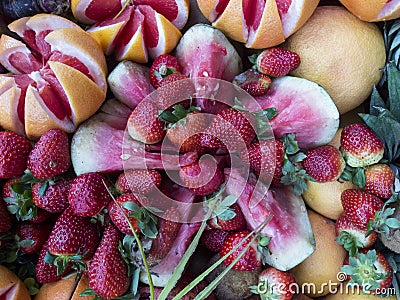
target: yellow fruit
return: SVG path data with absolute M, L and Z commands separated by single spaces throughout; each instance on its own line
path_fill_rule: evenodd
M 4 266 L 0 265 L 0 299 L 4 299 L 9 300 L 7 299 L 24 300 L 30 300 L 31 298 L 29 293 L 23 282 L 11 271 Z
M 362 20 L 370 22 L 374 22 L 394 19 L 400 17 L 400 7 L 399 2 L 393 1 L 389 2 L 388 0 L 340 0 L 340 2 L 351 12 Z
M 339 128 L 336 133 L 335 135 L 329 143 L 329 145 L 331 145 L 338 149 L 340 148 L 340 145 L 341 133 L 343 129 L 344 128 Z
M 341 283 L 337 277 L 344 260 L 347 254 L 346 250 L 342 246 L 337 244 L 334 240 L 336 236 L 335 231 L 335 225 L 333 221 L 328 219 L 309 209 L 308 213 L 316 242 L 316 249 L 312 255 L 291 270 L 301 291 L 310 297 L 321 296 L 325 295 L 329 293 L 329 285 Z
M 82 276 L 75 290 L 74 291 L 75 280 L 75 276 L 74 276 L 54 282 L 42 285 L 38 293 L 33 300 L 86 300 L 93 299 L 95 295 L 91 296 L 79 296 L 80 293 L 89 288 L 89 281 L 86 275 L 82 275 Z M 71 296 L 72 291 L 75 293 Z
M 336 220 L 340 215 L 344 211 L 341 203 L 341 194 L 344 190 L 349 189 L 354 189 L 357 187 L 349 181 L 340 182 L 338 181 L 324 182 L 324 183 L 308 181 L 307 183 L 308 191 L 303 193 L 303 198 L 306 204 L 311 208 L 320 214 L 330 219 Z
M 380 69 L 384 67 L 386 59 L 385 48 L 382 33 L 375 24 L 361 21 L 344 8 L 336 6 L 322 6 L 317 8 L 311 18 L 294 34 L 286 40 L 284 47 L 299 54 L 301 61 L 300 66 L 290 75 L 306 78 L 319 84 L 326 89 L 336 104 L 341 115 L 355 108 L 363 102 L 370 94 L 374 85 L 380 80 L 382 73 Z

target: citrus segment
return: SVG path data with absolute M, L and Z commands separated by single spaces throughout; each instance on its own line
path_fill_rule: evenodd
M 283 32 L 285 39 L 291 35 L 307 22 L 306 21 L 310 18 L 317 6 L 320 0 L 291 0 L 290 5 L 287 9 L 284 10 L 279 8 L 280 6 L 277 1 L 278 6 L 278 10 L 279 10 L 282 23 Z
M 214 22 L 217 18 L 224 10 L 226 6 L 229 2 L 231 0 L 198 0 L 197 3 L 199 8 L 201 12 L 210 22 Z M 224 3 L 224 8 L 222 11 L 222 9 L 218 11 L 216 8 L 220 6 L 219 2 L 223 2 L 227 4 L 225 5 Z
M 377 22 L 378 21 L 382 21 L 394 19 L 400 17 L 400 1 L 398 0 L 390 0 L 392 1 L 387 1 L 385 5 L 373 21 Z
M 134 5 L 148 5 L 154 9 L 157 12 L 162 15 L 166 18 L 174 25 L 179 29 L 182 29 L 186 23 L 188 19 L 189 13 L 189 0 L 166 0 L 162 1 L 156 0 L 134 0 Z
M 24 126 L 19 118 L 17 113 L 19 101 L 21 93 L 20 89 L 14 85 L 5 91 L 1 93 L 0 98 L 0 126 L 7 130 L 13 131 L 19 134 L 24 134 Z
M 224 11 L 219 16 L 213 23 L 213 27 L 214 26 L 232 38 L 236 40 L 241 42 L 245 42 L 246 40 L 243 21 L 243 13 L 242 0 L 230 0 Z
M 71 0 L 71 9 L 73 14 L 76 19 L 85 24 L 93 24 L 99 21 L 101 21 L 108 17 L 114 17 L 122 8 L 125 2 L 124 0 Z
M 385 5 L 387 1 L 385 0 L 375 0 L 371 1 L 371 0 L 367 1 L 363 0 L 340 0 L 341 3 L 350 11 L 356 16 L 361 19 L 367 21 L 373 20 L 382 9 Z
M 284 40 L 283 30 L 275 0 L 266 0 L 262 12 L 261 19 L 249 26 L 249 32 L 246 44 L 246 47 L 251 48 L 263 48 L 268 47 L 265 45 L 276 45 L 282 43 Z M 275 34 L 268 34 L 273 32 Z M 254 19 L 257 20 L 258 16 Z

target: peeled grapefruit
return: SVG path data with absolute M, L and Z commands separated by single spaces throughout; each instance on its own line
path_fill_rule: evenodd
M 23 282 L 11 271 L 4 266 L 0 265 L 0 299 L 11 300 L 11 299 L 26 300 L 30 300 L 31 298 L 29 293 Z
M 394 19 L 400 17 L 400 0 L 381 0 L 377 1 L 353 0 L 339 0 L 346 8 L 356 16 L 362 20 L 370 22 L 375 22 L 389 20 Z
M 71 5 L 72 11 L 75 17 L 80 21 L 87 24 L 95 24 L 87 30 L 98 42 L 106 55 L 114 54 L 116 61 L 129 60 L 141 63 L 146 63 L 149 58 L 155 59 L 159 55 L 171 52 L 175 47 L 181 36 L 180 30 L 187 22 L 189 11 L 189 0 L 168 0 L 164 1 L 150 0 L 137 0 L 131 1 L 123 8 L 125 1 L 113 0 L 109 1 L 103 0 L 98 1 L 92 0 L 72 0 Z
M 374 85 L 378 83 L 382 75 L 381 69 L 385 64 L 386 58 L 384 40 L 381 32 L 375 24 L 363 22 L 342 7 L 334 6 L 322 6 L 317 8 L 312 16 L 300 30 L 285 41 L 284 47 L 299 54 L 301 59 L 301 65 L 290 75 L 306 78 L 319 84 L 327 90 L 337 106 L 340 113 L 342 114 L 355 108 L 363 102 L 370 94 Z
M 103 52 L 95 40 L 75 23 L 56 15 L 41 14 L 31 17 L 26 17 L 15 21 L 9 25 L 10 30 L 15 31 L 25 43 L 3 34 L 0 39 L 0 63 L 14 74 L 0 74 L 0 126 L 35 139 L 51 128 L 59 128 L 69 132 L 74 131 L 78 125 L 96 112 L 105 99 L 107 87 L 106 77 L 107 73 L 107 66 Z
M 229 37 L 237 41 L 245 43 L 245 46 L 249 48 L 268 48 L 279 44 L 296 31 L 303 25 L 312 14 L 319 2 L 318 0 L 259 0 L 255 1 L 249 0 L 197 0 L 200 9 L 204 15 L 214 26 L 222 31 Z

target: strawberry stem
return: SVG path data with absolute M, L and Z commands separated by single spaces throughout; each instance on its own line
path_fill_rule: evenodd
M 143 246 L 130 221 L 129 222 L 129 218 L 124 211 L 109 189 L 107 184 L 103 179 L 103 183 L 105 187 L 109 193 L 112 199 L 117 206 L 120 211 L 125 219 L 128 223 L 131 230 L 135 239 L 140 252 L 142 257 L 144 266 L 146 271 L 146 275 L 148 276 L 149 285 L 150 293 L 150 298 L 151 300 L 155 300 L 155 295 L 154 286 L 147 261 L 145 253 Z

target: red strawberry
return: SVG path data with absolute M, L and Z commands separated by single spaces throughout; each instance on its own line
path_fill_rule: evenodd
M 303 167 L 308 174 L 318 182 L 323 182 L 334 181 L 338 179 L 344 170 L 345 166 L 345 162 L 342 156 L 340 151 L 334 147 L 330 145 L 325 145 L 306 151 L 306 157 L 302 162 Z
M 201 133 L 205 130 L 207 123 L 205 115 L 197 111 L 195 107 L 190 107 L 189 109 L 185 109 L 182 105 L 175 105 L 172 112 L 168 111 L 163 111 L 160 116 L 161 119 L 168 124 L 167 126 L 166 137 L 170 140 L 173 145 L 177 147 L 177 151 L 185 153 L 195 151 L 201 151 L 203 148 L 200 141 Z
M 36 279 L 38 283 L 44 284 L 53 282 L 61 280 L 62 277 L 68 274 L 70 268 L 68 266 L 67 269 L 61 274 L 57 274 L 57 267 L 54 265 L 50 263 L 46 262 L 47 261 L 48 249 L 48 242 L 45 242 L 40 251 L 38 260 L 36 264 L 35 271 Z
M 139 198 L 133 194 L 125 194 L 116 198 L 116 202 L 120 205 L 117 205 L 114 201 L 110 202 L 107 208 L 112 221 L 117 228 L 123 233 L 132 235 L 132 231 L 122 211 L 123 211 L 128 218 L 130 223 L 136 232 L 139 232 L 141 227 L 144 230 L 150 229 L 154 229 L 156 222 L 153 215 L 142 206 L 143 201 L 147 200 L 143 198 Z
M 365 176 L 366 182 L 364 188 L 365 191 L 382 198 L 390 198 L 392 194 L 392 190 L 394 182 L 395 176 L 394 172 L 388 165 L 384 164 L 375 164 L 370 166 L 365 169 Z
M 261 267 L 261 253 L 257 249 L 258 242 L 254 241 L 244 254 L 233 267 L 232 270 L 249 271 L 253 271 Z M 243 240 L 244 240 L 249 233 L 249 231 L 240 231 L 230 234 L 225 240 L 223 244 L 222 249 L 220 252 L 220 257 L 222 257 L 228 253 L 238 244 Z M 228 266 L 237 258 L 247 245 L 250 242 L 251 238 L 249 237 L 246 242 L 245 242 L 240 246 L 230 255 L 224 260 L 224 264 Z
M 349 189 L 342 192 L 341 197 L 341 201 L 344 211 L 345 216 L 356 226 L 362 229 L 367 229 L 368 223 L 374 220 L 376 213 L 382 209 L 383 205 L 383 201 L 377 197 L 366 192 L 361 190 Z
M 393 271 L 387 260 L 382 253 L 374 249 L 372 250 L 362 249 L 356 256 L 348 258 L 348 262 L 345 262 L 345 265 L 340 270 L 350 276 L 349 284 L 358 285 L 362 290 L 374 293 L 383 293 L 392 285 Z
M 262 180 L 270 180 L 273 173 L 272 183 L 276 185 L 280 184 L 280 179 L 282 175 L 282 169 L 284 161 L 285 148 L 283 143 L 277 139 L 273 140 L 271 139 L 254 142 L 250 144 L 249 147 L 241 152 L 241 159 L 244 161 L 249 163 L 250 167 L 254 169 L 259 175 Z
M 372 247 L 377 239 L 377 232 L 369 232 L 369 230 L 363 229 L 356 226 L 343 214 L 336 220 L 336 224 L 335 224 L 337 239 L 336 237 L 336 242 L 343 246 L 348 251 L 351 256 L 354 256 L 357 252 L 359 248 L 368 248 Z
M 181 72 L 181 68 L 176 57 L 173 56 L 168 54 L 164 54 L 157 57 L 151 65 L 149 73 L 150 81 L 154 88 L 158 88 L 162 80 L 169 75 L 175 73 L 179 73 Z
M 49 212 L 54 213 L 58 213 L 63 211 L 69 206 L 68 197 L 69 190 L 73 179 L 62 179 L 57 181 L 52 184 L 39 182 L 35 183 L 32 187 L 32 197 L 34 202 L 36 206 L 41 208 Z
M 181 168 L 179 174 L 181 179 L 186 187 L 193 193 L 197 195 L 204 196 L 211 194 L 217 190 L 224 180 L 224 176 L 220 168 L 215 163 L 212 159 L 206 158 L 189 165 Z
M 34 205 L 34 207 L 36 207 L 36 214 L 35 212 L 32 218 L 27 220 L 29 222 L 38 224 L 42 223 L 46 221 L 51 217 L 52 217 L 52 213 L 49 212 L 40 208 L 39 208 Z
M 146 194 L 151 192 L 155 189 L 160 186 L 162 178 L 160 173 L 156 170 L 128 170 L 123 173 L 119 175 L 116 182 L 115 187 L 120 193 L 135 193 Z
M 91 261 L 88 269 L 89 285 L 97 295 L 104 299 L 112 299 L 121 296 L 127 291 L 129 284 L 128 267 L 118 248 L 120 240 L 119 232 L 113 225 L 109 225 L 105 230 L 101 241 Z
M 224 213 L 221 214 L 212 218 L 212 219 L 208 220 L 208 223 L 212 228 L 228 231 L 242 230 L 246 229 L 246 221 L 244 216 L 238 204 L 234 203 L 228 210 L 229 210 L 234 213 L 234 214 L 233 218 L 229 219 L 224 219 L 223 217 Z
M 54 264 L 57 264 L 59 269 L 59 273 L 61 273 L 71 259 L 75 262 L 79 261 L 78 256 L 82 260 L 88 261 L 93 255 L 96 250 L 99 243 L 99 236 L 96 225 L 91 222 L 89 218 L 80 217 L 75 215 L 70 207 L 61 214 L 55 223 L 48 239 L 48 250 L 55 258 Z
M 265 300 L 272 299 L 291 300 L 293 298 L 295 289 L 293 289 L 292 285 L 295 284 L 295 279 L 293 275 L 288 271 L 282 271 L 272 267 L 268 267 L 259 274 L 259 283 L 257 287 L 252 293 L 258 294 L 262 297 L 260 298 Z
M 193 83 L 189 80 L 184 80 L 189 78 L 188 76 L 180 73 L 174 73 L 164 78 L 160 83 L 156 93 L 158 102 L 161 108 L 165 110 L 174 106 L 175 105 L 179 104 L 186 108 L 190 107 L 191 104 L 190 99 L 193 95 L 195 91 Z
M 158 226 L 158 233 L 155 239 L 153 240 L 148 259 L 151 264 L 160 260 L 166 256 L 171 248 L 176 238 L 182 224 L 175 221 L 180 220 L 180 213 L 176 208 L 172 207 L 165 211 L 159 219 Z
M 71 165 L 70 153 L 68 135 L 63 131 L 59 129 L 51 129 L 43 134 L 38 141 L 29 155 L 28 164 L 28 168 L 34 177 L 43 180 L 66 172 Z
M 7 206 L 5 202 L 1 199 L 0 200 L 0 233 L 7 232 L 11 229 L 12 225 L 12 217 L 7 208 Z
M 233 84 L 237 85 L 254 97 L 264 95 L 267 91 L 272 81 L 268 76 L 257 71 L 252 69 L 249 69 L 244 72 L 234 77 Z
M 201 241 L 204 246 L 211 251 L 216 252 L 220 252 L 222 249 L 223 244 L 225 240 L 231 233 L 231 232 L 223 230 L 220 230 L 212 228 L 213 229 L 205 230 L 203 233 L 201 237 Z
M 27 162 L 29 154 L 32 148 L 31 143 L 24 137 L 12 132 L 0 132 L 0 178 L 10 178 L 18 175 L 23 173 L 27 166 Z
M 165 134 L 164 124 L 159 118 L 159 109 L 155 102 L 148 99 L 144 99 L 134 109 L 129 117 L 127 124 L 129 135 L 134 139 L 141 142 L 148 144 L 152 144 L 160 142 L 163 138 Z
M 341 134 L 341 149 L 345 156 L 347 164 L 353 167 L 363 167 L 374 164 L 378 162 L 382 159 L 384 152 L 384 146 L 383 142 L 379 139 L 371 129 L 362 124 L 351 124 L 346 126 L 343 130 Z
M 106 180 L 103 176 L 98 173 L 94 172 L 82 174 L 73 179 L 72 183 L 70 187 L 68 197 L 68 201 L 70 205 L 72 210 L 76 215 L 81 216 L 94 216 L 98 214 L 104 207 L 106 207 L 111 200 L 111 197 L 105 185 L 108 184 Z
M 26 254 L 30 254 L 39 251 L 47 240 L 51 230 L 51 224 L 39 224 L 23 222 L 17 226 L 16 231 L 16 236 L 18 237 L 20 245 L 20 250 Z
M 218 112 L 201 138 L 201 144 L 206 147 L 213 148 L 219 148 L 224 147 L 231 151 L 232 150 L 240 150 L 248 146 L 255 136 L 255 131 L 252 125 L 252 118 L 251 114 L 231 108 Z
M 262 73 L 268 75 L 275 77 L 279 77 L 287 75 L 290 72 L 296 69 L 300 64 L 300 58 L 298 54 L 282 48 L 277 47 L 273 48 L 270 48 L 263 51 L 261 53 L 257 58 L 256 63 L 257 70 Z

